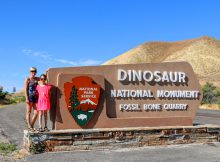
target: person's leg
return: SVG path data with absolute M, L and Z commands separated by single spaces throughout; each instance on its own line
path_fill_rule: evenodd
M 34 113 L 33 117 L 32 118 L 31 126 L 34 127 L 34 125 L 36 121 L 38 114 L 37 108 L 36 107 L 36 103 L 33 103 Z
M 42 129 L 42 119 L 43 111 L 41 109 L 39 112 L 39 129 Z
M 30 116 L 32 108 L 32 103 L 27 103 L 26 106 L 26 119 L 28 128 L 31 128 Z
M 44 118 L 45 128 L 47 128 L 47 110 L 44 110 Z

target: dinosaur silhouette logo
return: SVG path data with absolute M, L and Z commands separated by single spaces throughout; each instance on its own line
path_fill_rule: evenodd
M 93 81 L 93 79 L 87 76 L 82 76 L 78 77 L 72 78 L 72 83 L 68 82 L 64 83 L 64 87 L 65 99 L 67 108 L 79 126 L 84 126 L 87 124 L 94 114 L 98 106 L 99 99 L 100 95 L 100 85 L 99 85 Z

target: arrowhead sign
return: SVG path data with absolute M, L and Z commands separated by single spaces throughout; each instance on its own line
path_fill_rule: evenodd
M 98 106 L 100 94 L 100 85 L 99 85 L 93 81 L 93 79 L 87 76 L 80 76 L 78 77 L 72 78 L 72 83 L 68 82 L 64 83 L 64 89 L 66 105 L 68 110 L 79 126 L 84 126 L 87 124 L 94 114 Z

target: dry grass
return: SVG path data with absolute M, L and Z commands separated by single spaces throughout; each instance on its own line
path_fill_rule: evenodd
M 21 149 L 19 150 L 15 153 L 13 157 L 15 157 L 13 158 L 17 160 L 22 159 L 27 156 L 31 154 L 25 149 Z
M 0 103 L 0 108 L 3 108 L 7 105 L 1 105 Z
M 4 99 L 0 99 L 0 108 L 3 108 L 7 106 L 8 105 L 15 104 L 23 102 L 25 102 L 24 92 L 23 90 L 16 93 L 12 94 L 7 94 L 5 98 Z
M 24 91 L 24 89 L 23 89 L 19 91 L 12 95 L 19 97 L 24 96 L 25 96 Z
M 200 38 L 189 40 L 174 42 L 151 42 L 145 43 L 126 52 L 104 63 L 104 65 L 117 64 L 121 64 L 144 63 L 155 63 L 179 61 L 186 61 L 190 63 L 199 79 L 201 84 L 203 84 L 209 81 L 214 83 L 215 85 L 220 86 L 220 40 L 219 40 L 206 36 Z
M 200 106 L 200 109 L 204 109 L 213 110 L 220 110 L 220 105 L 214 104 L 204 104 Z

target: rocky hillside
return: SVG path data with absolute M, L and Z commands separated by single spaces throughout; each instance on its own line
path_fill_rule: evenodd
M 211 37 L 205 36 L 199 38 L 188 40 L 173 42 L 148 42 L 138 46 L 104 63 L 104 65 L 117 64 L 121 64 L 144 63 L 155 63 L 179 61 L 185 61 L 189 62 L 192 66 L 199 79 L 201 84 L 203 84 L 208 81 L 210 81 L 219 86 L 220 86 L 220 40 Z

